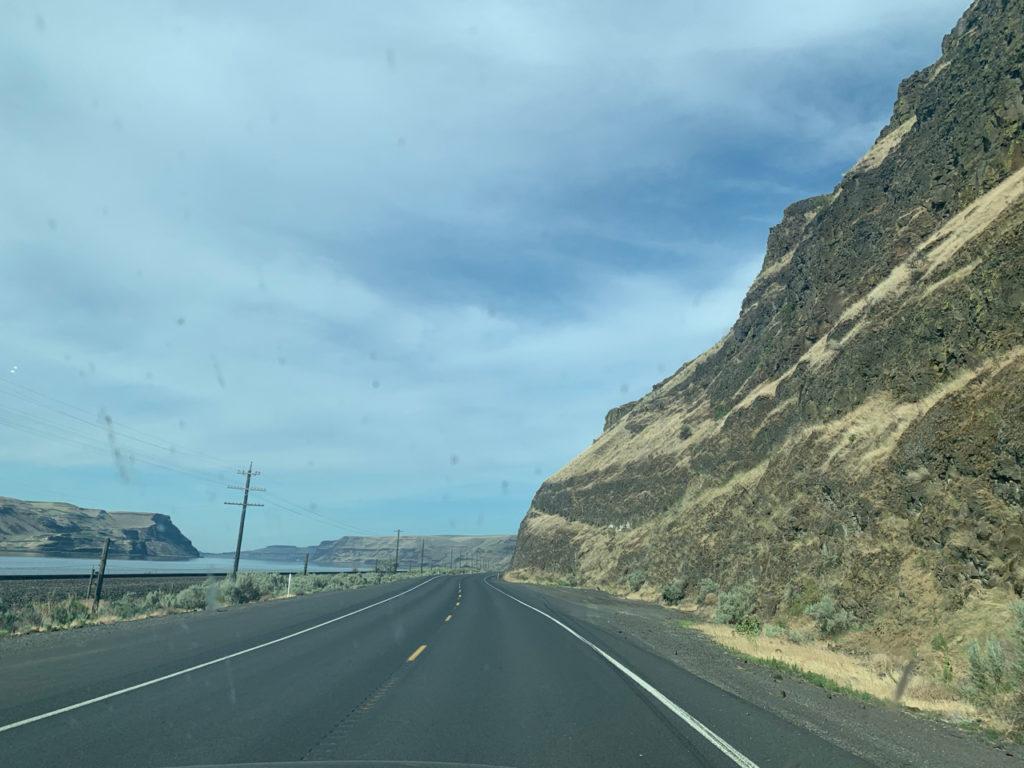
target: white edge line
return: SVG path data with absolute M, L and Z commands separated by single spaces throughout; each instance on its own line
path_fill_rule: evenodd
M 489 587 L 498 592 L 545 617 L 588 646 L 614 667 L 624 674 L 712 744 L 741 768 L 759 768 L 755 763 L 685 710 L 667 697 L 642 678 L 606 652 L 562 622 L 541 610 L 515 597 L 485 580 Z
M 406 590 L 379 601 L 320 623 L 278 638 L 214 659 L 115 691 L 15 722 L 0 726 L 0 733 L 65 713 L 174 678 L 262 649 L 324 627 L 400 597 L 440 577 L 434 576 Z

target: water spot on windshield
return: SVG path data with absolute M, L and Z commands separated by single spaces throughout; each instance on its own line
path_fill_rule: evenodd
M 129 466 L 134 463 L 133 457 L 129 456 L 127 461 L 120 448 L 117 441 L 112 418 L 108 413 L 101 409 L 100 414 L 100 420 L 106 427 L 108 439 L 114 463 L 120 477 L 125 483 L 129 483 L 131 479 L 129 470 Z
M 221 368 L 217 359 L 213 357 L 212 363 L 218 384 L 222 389 L 226 389 L 226 382 L 222 372 Z

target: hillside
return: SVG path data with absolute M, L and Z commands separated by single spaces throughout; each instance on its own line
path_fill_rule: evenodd
M 914 648 L 941 627 L 955 634 L 1005 624 L 1009 602 L 1024 593 L 1024 87 L 1024 0 L 977 0 L 944 40 L 940 59 L 900 84 L 891 119 L 874 144 L 829 193 L 792 204 L 769 234 L 764 264 L 744 299 L 738 320 L 719 343 L 659 383 L 644 397 L 609 411 L 601 437 L 541 485 L 519 530 L 513 577 L 566 579 L 619 592 L 644 582 L 640 595 L 655 598 L 673 580 L 692 598 L 703 578 L 723 589 L 752 584 L 761 619 L 802 617 L 806 607 L 828 595 L 870 633 L 862 642 Z
M 399 556 L 401 569 L 420 568 L 421 541 L 423 545 L 423 562 L 425 567 L 447 567 L 451 562 L 456 566 L 477 561 L 485 568 L 499 570 L 505 568 L 510 563 L 516 540 L 512 535 L 491 536 L 405 536 L 401 538 Z M 251 559 L 301 561 L 307 552 L 311 555 L 309 563 L 362 570 L 373 569 L 378 563 L 390 565 L 394 563 L 395 537 L 346 536 L 336 540 L 324 540 L 318 546 L 302 547 L 276 545 L 242 552 L 244 558 Z M 233 557 L 233 553 L 221 553 Z
M 0 496 L 0 555 L 37 555 L 97 558 L 106 537 L 112 539 L 108 556 L 115 558 L 146 559 L 185 559 L 199 556 L 199 552 L 166 515 L 153 513 L 118 512 L 81 508 L 68 503 L 24 501 Z

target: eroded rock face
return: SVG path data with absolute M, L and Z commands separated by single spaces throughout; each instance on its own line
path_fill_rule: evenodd
M 706 575 L 725 585 L 753 580 L 760 585 L 762 611 L 795 610 L 827 590 L 863 621 L 925 603 L 954 611 L 982 589 L 1024 594 L 1024 86 L 1024 0 L 978 0 L 944 41 L 940 60 L 901 83 L 891 121 L 869 152 L 846 174 L 832 193 L 793 204 L 770 232 L 764 264 L 743 302 L 739 319 L 721 342 L 662 382 L 646 397 L 610 411 L 601 437 L 540 487 L 521 526 L 513 567 L 569 575 L 596 586 L 619 587 L 630 570 L 641 568 L 660 584 L 679 577 L 691 585 Z
M 153 513 L 117 512 L 82 508 L 61 502 L 36 502 L 0 497 L 0 554 L 24 554 L 90 557 L 98 556 L 107 537 L 111 539 L 109 556 L 117 558 L 148 559 L 180 559 L 198 557 L 199 552 L 166 515 Z

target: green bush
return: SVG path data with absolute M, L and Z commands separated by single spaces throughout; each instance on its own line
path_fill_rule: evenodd
M 207 607 L 208 597 L 208 589 L 207 585 L 198 584 L 191 585 L 173 595 L 171 602 L 171 607 L 181 610 L 203 610 Z
M 47 604 L 47 612 L 49 617 L 48 626 L 55 627 L 62 627 L 70 625 L 77 621 L 83 621 L 90 616 L 90 610 L 79 600 L 70 596 L 62 600 L 50 600 Z
M 676 579 L 663 587 L 662 592 L 663 599 L 670 604 L 675 604 L 681 601 L 685 595 L 685 583 L 680 579 Z
M 1015 657 L 1013 665 L 1013 674 L 1016 680 L 1020 681 L 1024 686 L 1024 600 L 1015 602 L 1012 608 L 1014 620 L 1011 636 L 1014 648 Z M 1020 713 L 1024 716 L 1024 710 Z
M 16 611 L 13 607 L 6 605 L 0 600 L 0 635 L 4 634 L 13 633 L 18 628 L 18 615 Z
M 813 618 L 821 634 L 826 637 L 832 637 L 850 629 L 852 622 L 851 616 L 844 608 L 837 606 L 833 598 L 829 596 L 824 596 L 817 602 L 805 608 L 805 614 Z
M 1013 617 L 1007 645 L 995 638 L 987 638 L 984 643 L 975 640 L 967 647 L 968 673 L 962 687 L 963 694 L 974 703 L 996 713 L 1008 722 L 1017 738 L 1024 736 L 1024 601 L 1017 601 L 1011 607 Z
M 646 571 L 642 570 L 637 570 L 629 573 L 626 579 L 627 586 L 631 592 L 635 592 L 646 583 L 647 579 Z
M 764 624 L 764 635 L 768 638 L 777 638 L 786 636 L 788 630 L 780 625 L 771 623 Z
M 307 594 L 329 590 L 344 590 L 367 583 L 361 574 L 340 574 L 317 574 L 297 575 L 293 578 L 292 587 L 292 593 L 296 595 Z
M 805 642 L 809 639 L 804 633 L 797 629 L 791 628 L 785 630 L 786 639 L 793 643 L 800 644 Z
M 109 603 L 108 610 L 116 616 L 123 619 L 134 617 L 142 612 L 141 601 L 138 595 L 131 593 L 126 593 Z
M 715 617 L 715 621 L 719 623 L 737 625 L 753 613 L 756 603 L 756 588 L 752 583 L 737 586 L 732 589 L 719 594 Z
M 753 614 L 748 614 L 739 621 L 736 625 L 736 630 L 741 634 L 753 637 L 758 637 L 761 633 L 761 624 L 759 618 Z
M 969 645 L 967 651 L 969 667 L 966 689 L 967 696 L 978 704 L 988 704 L 994 696 L 1008 690 L 1008 680 L 1004 650 L 1001 643 L 996 638 L 988 638 L 984 645 L 975 640 Z
M 222 582 L 221 591 L 224 601 L 229 604 L 243 604 L 260 600 L 267 597 L 284 593 L 287 582 L 287 577 L 277 573 L 246 572 L 238 574 L 234 580 L 227 578 Z
M 719 592 L 719 584 L 710 578 L 702 578 L 699 583 L 698 587 L 697 600 L 698 605 L 704 605 L 708 595 Z

